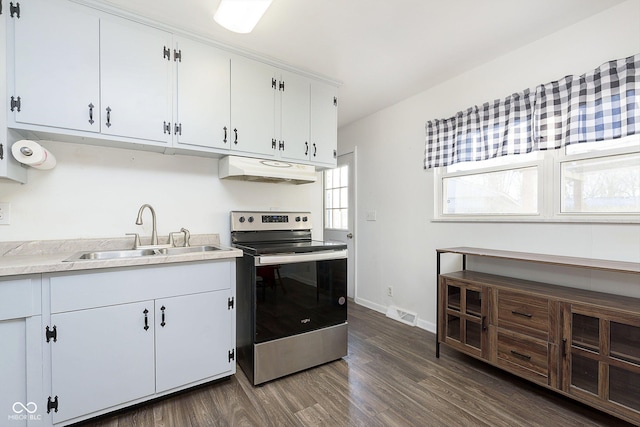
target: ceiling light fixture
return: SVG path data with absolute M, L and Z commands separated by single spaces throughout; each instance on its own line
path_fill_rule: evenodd
M 214 16 L 214 20 L 223 27 L 231 31 L 239 33 L 250 33 L 261 18 L 273 0 L 221 0 L 220 4 Z

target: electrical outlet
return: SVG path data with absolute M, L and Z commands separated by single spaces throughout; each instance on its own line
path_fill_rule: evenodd
M 10 223 L 10 203 L 0 202 L 0 225 L 9 225 Z
M 390 297 L 394 296 L 393 295 L 393 288 L 390 286 L 388 286 L 387 289 L 387 295 Z

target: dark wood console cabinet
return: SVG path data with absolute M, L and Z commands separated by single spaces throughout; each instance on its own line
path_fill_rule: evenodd
M 439 345 L 443 344 L 505 370 L 630 422 L 640 425 L 640 299 L 584 290 L 466 270 L 466 256 L 481 256 L 539 263 L 542 268 L 547 264 L 620 272 L 637 276 L 640 284 L 640 264 L 620 262 L 468 248 L 437 249 L 438 265 L 438 317 L 436 354 L 439 358 Z M 440 256 L 443 252 L 463 255 L 463 270 L 440 275 Z

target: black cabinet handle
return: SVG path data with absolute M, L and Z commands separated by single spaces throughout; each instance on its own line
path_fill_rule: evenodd
M 237 128 L 234 128 L 234 135 L 235 133 L 234 139 L 235 137 L 234 141 L 234 144 L 238 145 L 238 133 Z
M 89 123 L 92 124 L 94 123 L 93 116 L 93 110 L 94 106 L 91 102 L 88 106 L 89 108 Z
M 224 136 L 223 143 L 227 144 L 227 128 L 226 126 L 223 128 L 224 132 Z
M 531 358 L 531 356 L 530 355 L 526 355 L 518 352 L 514 350 L 510 350 L 511 353 L 515 356 L 525 360 L 530 360 Z
M 110 112 L 112 111 L 110 107 L 107 107 L 106 109 L 107 113 L 107 117 L 106 126 L 109 127 L 111 126 L 110 119 Z
M 482 316 L 481 321 L 481 328 L 484 332 L 485 331 L 487 330 L 486 321 L 486 316 Z
M 308 155 L 309 150 L 309 146 L 308 142 L 305 142 L 305 156 Z
M 149 329 L 148 322 L 148 312 L 149 312 L 146 308 L 143 312 L 144 316 L 144 321 L 145 327 L 144 325 L 144 330 L 148 330 Z
M 313 151 L 313 156 L 316 157 L 317 153 L 317 147 L 315 143 L 313 143 L 314 153 Z
M 525 313 L 519 312 L 515 310 L 512 310 L 512 314 L 524 317 L 531 318 L 532 316 L 532 314 Z
M 165 306 L 162 306 L 161 309 L 161 325 L 163 328 L 166 324 L 165 319 Z
M 564 359 L 566 358 L 567 351 L 566 350 L 567 340 L 568 339 L 564 338 L 562 340 L 561 354 L 561 358 Z

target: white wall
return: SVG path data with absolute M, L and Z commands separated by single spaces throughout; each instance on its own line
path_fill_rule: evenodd
M 151 235 L 151 215 L 146 211 L 143 216 L 144 226 L 135 225 L 138 208 L 145 203 L 151 204 L 156 209 L 158 234 L 162 237 L 185 226 L 192 234 L 219 233 L 223 244 L 229 244 L 229 211 L 243 209 L 309 210 L 316 218 L 314 237 L 322 235 L 322 187 L 320 178 L 316 184 L 295 185 L 283 183 L 265 183 L 222 180 L 218 179 L 218 163 L 216 159 L 154 153 L 60 142 L 40 141 L 42 145 L 55 154 L 58 164 L 54 169 L 47 171 L 28 169 L 28 184 L 22 185 L 0 180 L 0 202 L 11 202 L 11 225 L 0 225 L 0 241 L 37 240 L 100 237 L 120 237 L 129 232 L 137 232 L 144 236 Z
M 358 147 L 357 171 L 358 205 L 357 232 L 358 259 L 356 301 L 382 312 L 391 304 L 418 313 L 420 326 L 434 331 L 436 317 L 435 248 L 466 246 L 640 262 L 640 229 L 639 225 L 567 224 L 440 223 L 430 221 L 433 216 L 433 171 L 423 169 L 426 120 L 450 117 L 460 110 L 572 74 L 582 74 L 609 60 L 627 57 L 640 52 L 640 1 L 630 0 L 519 49 L 388 108 L 345 127 L 339 129 L 339 153 L 347 153 Z M 625 275 L 612 279 L 608 284 L 600 284 L 601 275 L 563 273 L 571 279 L 557 283 L 607 291 L 640 297 L 640 285 L 637 276 Z M 366 221 L 367 211 L 377 211 L 377 221 Z M 386 287 L 394 286 L 393 297 L 386 297 Z

